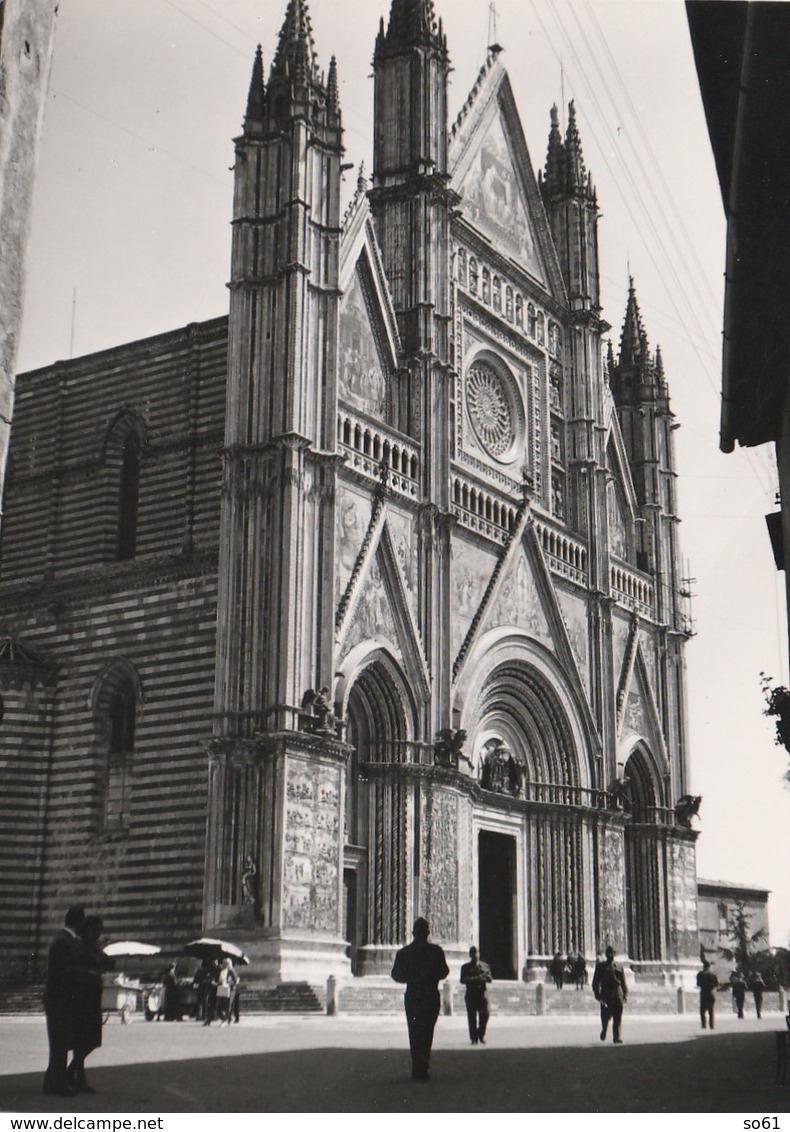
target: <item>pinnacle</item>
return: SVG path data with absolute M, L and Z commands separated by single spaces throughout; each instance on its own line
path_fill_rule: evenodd
M 257 48 L 252 73 L 248 96 L 245 121 L 262 119 L 264 113 L 265 97 L 264 75 L 262 49 L 259 43 Z
M 625 316 L 621 336 L 619 366 L 640 364 L 649 359 L 648 342 L 641 318 L 634 283 L 633 277 L 629 277 L 629 291 Z
M 565 191 L 565 149 L 560 132 L 558 107 L 554 104 L 551 109 L 550 116 L 551 120 L 545 169 L 545 188 L 550 197 Z
M 568 191 L 584 190 L 587 181 L 580 136 L 576 118 L 575 102 L 571 100 L 568 107 L 568 123 L 566 131 L 565 144 L 567 160 Z
M 301 83 L 318 81 L 318 72 L 311 23 L 306 0 L 289 0 L 269 78 L 290 77 Z
M 430 45 L 446 51 L 446 44 L 442 23 L 436 19 L 433 0 L 392 0 L 387 30 L 382 19 L 376 47 L 376 55 L 385 50 L 388 54 L 396 53 L 418 45 Z

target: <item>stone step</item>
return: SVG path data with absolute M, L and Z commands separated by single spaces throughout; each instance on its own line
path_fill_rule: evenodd
M 323 997 L 323 991 L 301 982 L 272 985 L 261 985 L 249 984 L 244 982 L 241 1001 L 243 1011 L 248 1014 L 263 1013 L 322 1013 L 325 1008 Z
M 0 986 L 0 1014 L 32 1014 L 43 1013 L 43 984 L 7 985 Z

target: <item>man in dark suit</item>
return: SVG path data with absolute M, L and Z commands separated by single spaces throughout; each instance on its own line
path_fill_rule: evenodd
M 596 1000 L 600 1002 L 600 1008 L 602 1028 L 600 1035 L 601 1042 L 606 1040 L 609 1019 L 613 1021 L 613 1040 L 615 1044 L 623 1044 L 619 1034 L 624 1005 L 627 1000 L 628 991 L 623 968 L 615 962 L 615 951 L 611 946 L 606 948 L 605 961 L 597 965 L 594 973 L 592 987 Z
M 461 966 L 460 981 L 465 987 L 465 1000 L 471 1044 L 485 1043 L 485 1035 L 490 1012 L 487 996 L 487 985 L 493 981 L 489 965 L 478 958 L 477 948 L 472 946 L 469 951 L 470 961 Z
M 74 1096 L 76 1091 L 67 1079 L 66 1065 L 68 1051 L 75 1046 L 75 1023 L 88 962 L 87 952 L 79 934 L 86 916 L 82 907 L 72 907 L 66 913 L 64 927 L 50 943 L 44 1000 L 49 1044 L 49 1061 L 42 1090 L 45 1095 Z
M 412 1061 L 412 1079 L 424 1081 L 429 1080 L 429 1065 L 435 1025 L 440 1010 L 440 998 L 438 983 L 450 974 L 442 947 L 427 942 L 430 931 L 427 921 L 421 917 L 414 922 L 412 943 L 397 951 L 391 977 L 397 982 L 407 984 L 404 999 Z

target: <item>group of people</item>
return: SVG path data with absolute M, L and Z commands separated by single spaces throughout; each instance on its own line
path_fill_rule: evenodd
M 758 971 L 754 973 L 748 978 L 738 968 L 730 975 L 729 984 L 738 1018 L 743 1020 L 747 990 L 752 990 L 757 1018 L 761 1019 L 762 1013 L 763 997 L 766 987 L 765 981 Z M 700 992 L 700 1013 L 702 1029 L 714 1029 L 714 1019 L 717 991 L 720 987 L 717 976 L 708 961 L 703 959 L 703 965 L 697 976 L 696 982 Z
M 426 920 L 421 917 L 414 922 L 412 943 L 397 952 L 391 974 L 395 981 L 406 985 L 404 1001 L 412 1063 L 412 1079 L 429 1081 L 429 1067 L 434 1031 L 441 1004 L 439 983 L 450 975 L 443 949 L 429 942 L 430 929 Z M 485 1044 L 490 1011 L 487 992 L 493 977 L 489 965 L 480 958 L 477 948 L 472 946 L 469 951 L 469 961 L 461 966 L 460 981 L 465 988 L 465 1001 L 471 1045 Z M 592 985 L 593 992 L 601 1007 L 601 1041 L 606 1039 L 609 1022 L 612 1021 L 614 1042 L 621 1045 L 620 1028 L 624 1004 L 627 999 L 627 985 L 622 967 L 615 962 L 615 951 L 609 946 L 605 958 L 597 962 Z
M 50 944 L 44 1000 L 49 1046 L 49 1060 L 44 1080 L 43 1091 L 45 1095 L 69 1096 L 96 1092 L 86 1080 L 85 1061 L 90 1052 L 102 1044 L 102 974 L 112 966 L 99 943 L 104 924 L 98 915 L 87 915 L 82 907 L 74 906 L 67 911 L 64 926 Z
M 106 955 L 100 943 L 104 923 L 98 915 L 87 915 L 81 906 L 68 908 L 63 927 L 49 945 L 44 1001 L 49 1047 L 49 1059 L 43 1086 L 43 1094 L 68 1097 L 97 1091 L 86 1080 L 85 1061 L 89 1054 L 102 1044 L 103 1010 L 102 1006 L 103 974 L 113 968 L 113 960 Z M 193 982 L 197 998 L 198 1016 L 207 1027 L 217 1018 L 223 1026 L 239 1020 L 239 979 L 230 957 L 203 960 Z M 162 975 L 162 992 L 151 1016 L 168 1021 L 182 1021 L 184 1013 L 176 965 L 173 961 Z
M 210 1026 L 213 1021 L 219 1019 L 221 1027 L 234 1022 L 239 1023 L 240 992 L 240 980 L 230 957 L 226 957 L 222 960 L 204 959 L 195 977 L 193 984 L 197 994 L 197 1016 L 204 1026 Z
M 585 958 L 580 952 L 576 955 L 569 954 L 566 959 L 559 950 L 554 955 L 549 966 L 549 973 L 556 988 L 561 990 L 567 980 L 573 983 L 577 990 L 582 990 L 587 982 L 588 971 Z
M 429 941 L 430 929 L 427 921 L 421 917 L 414 922 L 412 942 L 397 952 L 391 974 L 394 981 L 406 985 L 404 1001 L 412 1063 L 412 1079 L 420 1081 L 429 1081 L 429 1067 L 435 1025 L 439 1015 L 441 1003 L 439 984 L 450 975 L 443 948 Z M 604 956 L 600 956 L 593 975 L 592 990 L 600 1005 L 601 1025 L 600 1039 L 605 1041 L 611 1021 L 614 1044 L 623 1044 L 620 1035 L 623 1010 L 629 992 L 622 966 L 617 963 L 614 949 L 608 946 Z M 461 966 L 460 981 L 465 988 L 465 1001 L 471 1045 L 485 1044 L 490 1011 L 487 994 L 492 975 L 489 965 L 480 958 L 477 948 L 472 946 L 469 951 L 469 961 Z

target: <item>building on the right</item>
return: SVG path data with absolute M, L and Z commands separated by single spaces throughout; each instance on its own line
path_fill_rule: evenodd
M 697 879 L 699 937 L 701 953 L 712 965 L 721 983 L 725 982 L 736 965 L 735 955 L 740 947 L 751 952 L 770 952 L 769 917 L 768 910 L 769 890 L 761 887 L 743 885 L 721 880 Z
M 777 568 L 783 571 L 790 556 L 790 399 L 787 395 L 790 363 L 790 211 L 786 205 L 790 182 L 790 148 L 787 136 L 787 108 L 790 103 L 790 4 L 710 0 L 687 0 L 686 9 L 704 108 L 727 219 L 727 246 L 724 311 L 720 448 L 727 453 L 740 446 L 775 444 L 781 500 L 780 509 L 766 517 Z

